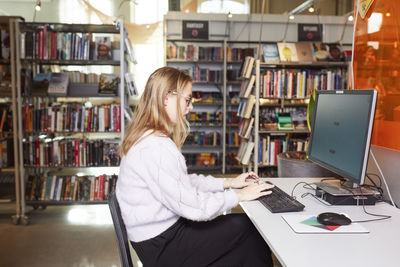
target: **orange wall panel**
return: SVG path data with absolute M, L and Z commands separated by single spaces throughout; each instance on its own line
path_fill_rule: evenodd
M 368 89 L 375 88 L 378 92 L 378 100 L 372 142 L 372 144 L 381 146 L 393 149 L 400 150 L 400 7 L 399 0 L 375 0 L 368 11 L 364 19 L 359 14 L 356 22 L 356 26 L 354 48 L 354 89 Z

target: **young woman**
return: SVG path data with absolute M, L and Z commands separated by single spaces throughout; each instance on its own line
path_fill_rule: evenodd
M 243 214 L 219 215 L 237 205 L 239 201 L 248 201 L 270 193 L 271 186 L 259 180 L 255 173 L 245 173 L 232 180 L 215 179 L 211 176 L 188 174 L 185 160 L 180 151 L 187 135 L 188 125 L 185 117 L 192 109 L 192 80 L 187 74 L 175 68 L 162 67 L 150 75 L 136 111 L 120 148 L 121 161 L 119 178 L 117 184 L 116 193 L 129 239 L 144 266 L 191 266 L 247 266 L 251 267 L 264 266 L 272 266 L 270 250 L 249 219 Z M 243 188 L 235 191 L 224 189 Z M 251 182 L 247 178 L 253 178 Z

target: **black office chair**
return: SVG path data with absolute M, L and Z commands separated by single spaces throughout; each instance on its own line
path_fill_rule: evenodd
M 120 208 L 115 193 L 111 193 L 108 199 L 108 203 L 112 218 L 114 227 L 116 234 L 118 243 L 119 251 L 122 267 L 134 267 L 132 261 L 129 245 L 129 241 L 124 223 L 121 214 Z

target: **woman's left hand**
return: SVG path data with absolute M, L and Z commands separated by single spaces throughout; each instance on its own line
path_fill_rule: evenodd
M 246 172 L 248 173 L 243 173 L 236 177 L 236 178 L 229 180 L 225 180 L 224 183 L 224 188 L 241 188 L 245 187 L 254 183 L 258 183 L 259 182 L 259 178 L 257 174 L 253 172 Z

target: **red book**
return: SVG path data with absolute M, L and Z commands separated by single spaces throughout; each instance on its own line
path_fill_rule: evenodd
M 80 140 L 76 139 L 74 141 L 74 160 L 75 164 L 74 165 L 75 167 L 79 167 L 80 166 L 79 159 L 79 141 Z
M 35 143 L 36 157 L 36 166 L 40 166 L 40 142 L 38 138 L 36 141 L 35 139 Z
M 56 59 L 57 40 L 56 37 L 57 39 L 57 34 L 56 32 L 52 32 L 51 35 L 51 58 L 52 60 Z
M 279 154 L 279 150 L 280 142 L 277 140 L 275 140 L 275 148 L 274 159 L 275 157 L 274 161 L 276 165 L 277 163 L 277 155 Z
M 99 177 L 95 177 L 94 192 L 94 200 L 98 200 L 99 186 Z
M 47 50 L 47 26 L 45 23 L 43 28 L 42 35 L 41 52 L 42 58 L 40 59 L 48 59 Z
M 90 132 L 91 130 L 91 122 L 92 112 L 92 108 L 88 108 L 87 112 L 88 111 L 87 129 L 87 131 Z
M 105 175 L 101 175 L 99 178 L 99 198 L 100 200 L 104 200 L 104 193 L 105 179 Z
M 121 107 L 119 104 L 117 107 L 117 116 L 118 126 L 117 131 L 121 131 Z

